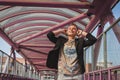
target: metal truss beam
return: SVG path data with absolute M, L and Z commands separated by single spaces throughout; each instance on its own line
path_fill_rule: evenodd
M 11 15 L 6 16 L 2 18 L 0 18 L 0 22 L 1 22 L 7 19 L 15 17 L 21 15 L 33 13 L 46 13 L 58 15 L 62 17 L 71 18 L 72 18 L 72 16 L 62 13 L 63 12 L 60 13 L 56 11 L 44 10 L 27 10 L 29 11 L 18 12 L 20 13 L 15 13 Z M 3 29 L 13 25 L 21 22 L 29 21 L 32 19 L 30 18 L 26 18 L 24 19 L 17 20 L 15 21 L 10 23 L 5 25 L 5 26 L 2 27 Z M 88 24 L 86 24 L 82 21 L 77 21 L 79 22 L 83 25 L 85 26 Z M 31 18 L 36 19 L 34 17 Z M 36 18 L 37 19 L 40 17 Z M 53 17 L 52 20 L 54 19 Z M 48 17 L 47 16 L 47 18 L 48 18 Z M 56 17 L 56 19 L 57 19 L 57 18 Z M 40 18 L 40 20 L 41 20 L 41 19 Z M 50 20 L 51 20 L 51 19 L 50 18 Z M 59 20 L 59 19 L 58 18 L 58 20 Z
M 63 27 L 68 24 L 76 21 L 84 18 L 87 17 L 87 14 L 85 13 L 81 14 L 80 15 L 69 19 L 65 21 L 60 23 L 60 24 L 54 26 L 46 29 L 41 32 L 39 32 L 35 34 L 34 34 L 31 36 L 25 38 L 18 41 L 16 42 L 19 44 L 26 41 L 34 38 L 38 36 L 40 36 L 52 30 L 59 29 L 57 28 Z
M 46 60 L 47 58 L 48 57 L 44 58 L 46 57 L 42 58 L 44 57 L 38 57 L 40 58 L 33 57 L 35 58 L 28 58 L 28 60 Z
M 8 15 L 2 18 L 0 18 L 0 22 L 1 22 L 7 19 L 15 17 L 21 15 L 33 13 L 42 13 L 55 14 L 61 16 L 63 16 L 67 18 L 71 18 L 73 16 L 70 16 L 61 12 L 62 13 L 56 12 L 58 11 L 45 10 L 26 10 L 28 11 L 24 11 L 17 13 L 13 13 L 12 15 Z
M 95 45 L 94 52 L 94 59 L 93 63 L 94 71 L 96 69 L 96 65 L 98 60 L 99 50 L 100 50 L 101 42 L 102 38 L 99 38 L 96 43 Z M 104 26 L 105 25 L 100 25 L 98 29 L 97 36 L 97 37 L 103 32 Z
M 24 49 L 35 52 L 42 54 L 47 55 L 47 53 L 36 50 L 29 48 L 22 46 L 19 47 L 22 49 Z
M 89 9 L 88 13 L 93 13 L 94 14 L 94 16 L 90 22 L 86 27 L 85 31 L 90 32 L 90 31 L 93 31 L 96 26 L 96 25 L 99 21 L 101 18 L 106 17 L 104 15 L 106 15 L 106 12 L 109 12 L 110 11 L 113 4 L 116 2 L 116 0 L 101 0 L 100 2 L 99 0 L 94 0 L 94 2 L 93 3 L 95 3 L 93 5 L 95 4 L 97 6 L 94 8 L 94 10 L 91 9 Z M 106 3 L 108 3 L 106 4 Z M 102 6 L 101 5 L 102 5 Z M 95 11 L 94 11 L 95 10 Z
M 0 0 L 0 4 L 2 5 L 6 5 L 17 6 L 28 6 L 41 7 L 50 7 L 63 8 L 83 8 L 87 9 L 90 8 L 91 4 L 87 2 L 62 2 L 48 1 L 44 2 L 39 0 L 23 0 L 25 1 L 21 0 Z
M 17 45 L 8 37 L 4 31 L 0 28 L 0 35 L 7 43 L 8 41 L 8 45 L 9 44 L 16 50 L 18 50 L 18 45 Z
M 86 27 L 85 30 L 86 32 L 90 32 L 94 27 L 97 27 L 95 26 L 99 21 L 98 15 L 97 17 L 95 14 L 94 18 L 93 16 L 90 22 Z
M 120 44 L 120 25 L 118 24 L 116 24 L 113 28 L 112 26 L 113 32 L 114 32 L 116 37 Z M 112 15 L 112 12 L 108 18 L 109 21 L 111 25 L 112 25 L 116 20 L 113 14 Z
M 27 33 L 23 31 L 25 31 L 24 28 L 26 29 L 26 27 L 41 26 L 37 29 L 34 30 L 38 31 L 36 30 L 42 30 L 46 28 L 46 27 L 43 26 L 52 26 L 56 24 L 52 23 L 48 23 L 46 22 L 44 23 L 40 22 L 42 23 L 38 22 L 40 23 L 36 22 L 38 23 L 33 23 L 25 24 L 21 25 L 16 28 L 10 29 L 12 30 L 7 31 L 7 34 L 14 34 L 14 32 L 16 32 L 18 36 L 19 34 L 17 33 L 23 32 L 20 34 L 25 33 Z M 28 27 L 29 31 L 31 29 L 31 31 L 34 31 L 30 28 L 30 29 Z M 29 32 L 28 30 L 27 32 Z M 42 26 L 44 27 L 41 27 Z
M 11 6 L 2 6 L 4 7 L 0 7 L 0 11 L 13 7 Z
M 29 21 L 42 20 L 47 20 L 56 22 L 60 22 L 65 21 L 57 18 L 51 17 L 46 17 L 40 16 L 38 17 L 34 17 L 26 18 L 14 21 L 5 25 L 6 26 L 3 26 L 4 29 L 16 24 Z
M 44 48 L 51 48 L 55 45 L 45 44 L 22 44 L 22 46 L 29 47 L 38 47 L 41 48 L 39 47 Z

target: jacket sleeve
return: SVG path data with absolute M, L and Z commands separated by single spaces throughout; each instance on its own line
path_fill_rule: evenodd
M 89 33 L 86 35 L 86 40 L 84 40 L 84 47 L 90 46 L 94 44 L 97 40 L 94 36 Z
M 56 43 L 58 38 L 54 36 L 56 35 L 51 31 L 47 34 L 48 39 L 52 42 L 55 43 Z

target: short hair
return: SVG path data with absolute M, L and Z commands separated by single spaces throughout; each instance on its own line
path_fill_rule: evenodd
M 72 25 L 76 27 L 78 31 L 78 29 L 79 29 L 77 25 L 75 23 L 71 23 L 70 25 L 69 23 L 69 26 Z

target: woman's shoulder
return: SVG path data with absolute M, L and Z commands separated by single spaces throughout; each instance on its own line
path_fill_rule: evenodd
M 63 35 L 61 35 L 57 38 L 63 39 L 67 39 L 67 37 Z

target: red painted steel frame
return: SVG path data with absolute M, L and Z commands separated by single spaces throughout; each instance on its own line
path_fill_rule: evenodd
M 29 37 L 27 37 L 16 42 L 19 44 L 26 41 L 36 37 L 44 34 L 48 32 L 49 31 L 54 30 L 58 28 L 63 27 L 68 24 L 76 21 L 84 18 L 87 17 L 87 14 L 83 13 L 84 14 L 81 14 L 78 16 L 72 18 L 63 22 L 59 24 L 44 30 L 41 32 L 35 34 Z
M 0 0 L 0 4 L 4 5 L 8 5 L 21 6 L 30 6 L 43 7 L 52 7 L 65 8 L 90 8 L 91 4 L 90 6 L 90 3 L 86 2 L 50 2 L 52 1 L 48 2 L 50 1 L 45 2 L 38 0 L 23 0 L 25 1 L 17 0 Z

